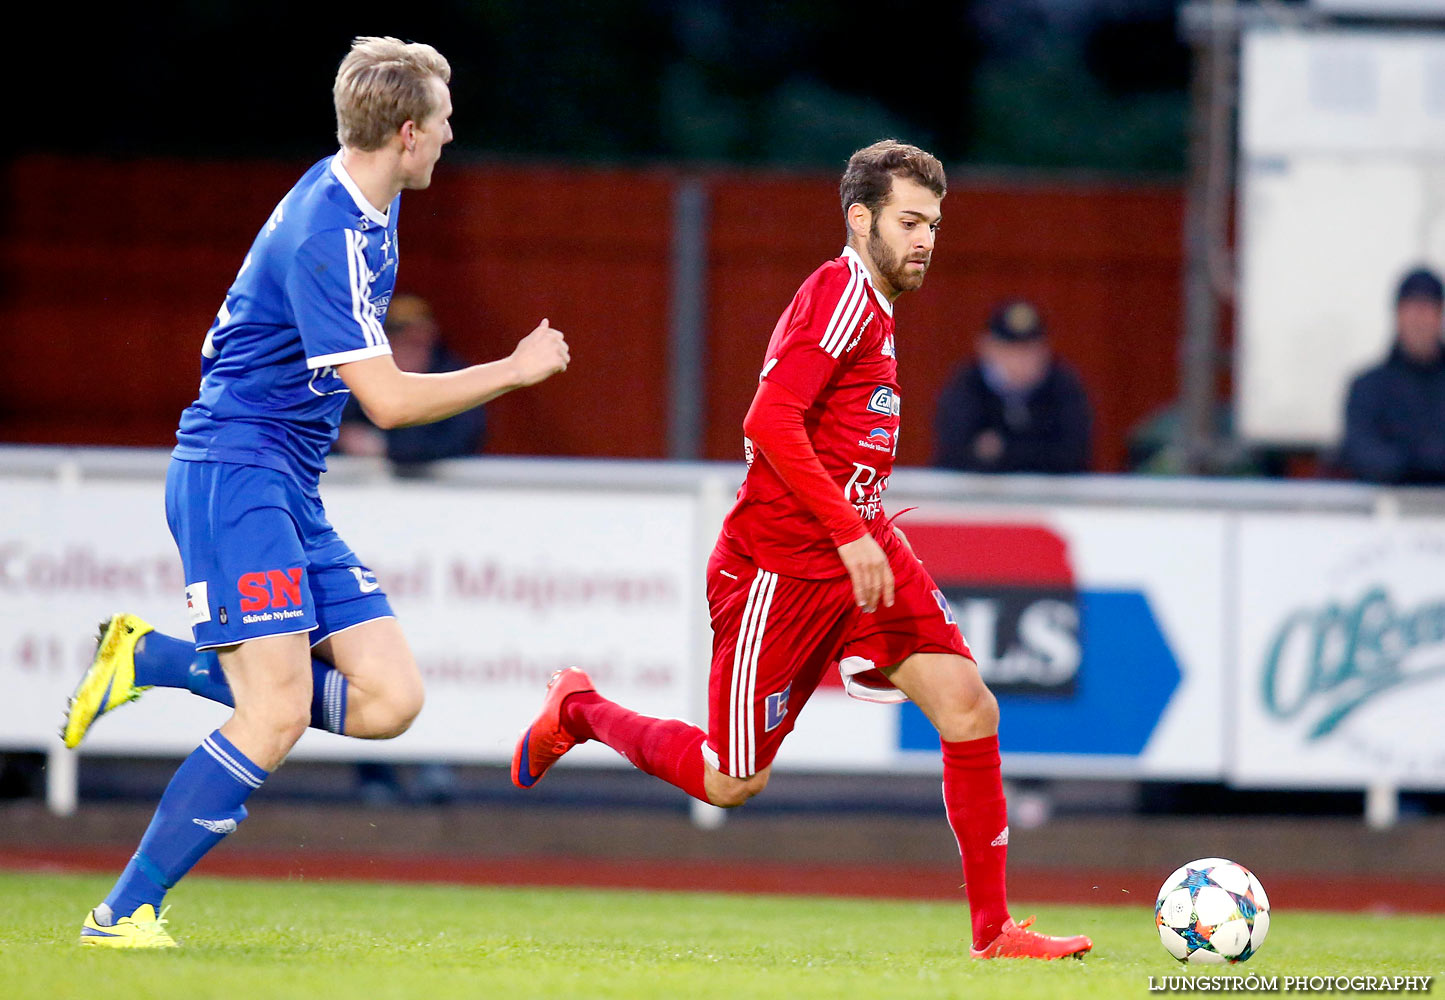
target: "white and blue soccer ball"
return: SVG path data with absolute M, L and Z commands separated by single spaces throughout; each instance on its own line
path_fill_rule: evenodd
M 1156 926 L 1165 949 L 1179 961 L 1191 964 L 1232 964 L 1248 960 L 1259 948 L 1267 935 L 1270 923 L 1269 900 L 1259 879 L 1245 866 L 1220 858 L 1204 858 L 1180 867 L 1163 883 L 1156 900 Z

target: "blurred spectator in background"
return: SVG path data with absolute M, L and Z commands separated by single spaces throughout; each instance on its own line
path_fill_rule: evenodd
M 935 419 L 935 466 L 977 472 L 1075 473 L 1087 471 L 1090 458 L 1090 411 L 1083 385 L 1073 369 L 1054 357 L 1037 307 L 1025 300 L 1010 300 L 996 308 L 978 342 L 978 359 L 958 372 L 941 394 Z
M 344 412 L 335 451 L 349 455 L 386 458 L 400 466 L 417 465 L 447 458 L 471 455 L 481 450 L 485 437 L 485 408 L 477 407 L 436 423 L 381 431 L 368 420 L 360 405 L 353 396 Z M 448 350 L 441 340 L 429 304 L 417 295 L 398 295 L 390 303 L 385 323 L 385 329 L 397 367 L 404 371 L 426 373 L 450 371 L 466 367 L 466 362 Z
M 1445 359 L 1442 355 L 1442 305 L 1445 301 L 1445 289 L 1438 274 L 1421 267 L 1404 276 L 1396 293 L 1394 343 L 1385 361 L 1355 377 L 1349 391 L 1340 460 L 1345 469 L 1358 478 L 1379 483 L 1445 484 Z

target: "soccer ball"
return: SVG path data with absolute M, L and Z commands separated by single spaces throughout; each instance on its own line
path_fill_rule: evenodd
M 1172 873 L 1160 889 L 1156 903 L 1156 925 L 1165 950 L 1182 962 L 1196 964 L 1233 964 L 1247 960 L 1259 949 L 1268 932 L 1270 920 L 1268 896 L 1257 877 L 1243 866 L 1221 858 L 1206 858 L 1189 863 Z

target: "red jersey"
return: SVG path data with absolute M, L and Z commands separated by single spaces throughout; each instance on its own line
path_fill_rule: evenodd
M 801 286 L 775 326 L 759 380 L 786 390 L 806 407 L 803 418 L 807 438 L 823 468 L 871 532 L 882 528 L 882 498 L 896 453 L 900 414 L 892 304 L 875 289 L 860 255 L 849 246 L 841 256 L 822 265 Z M 720 544 L 740 551 L 762 569 L 785 576 L 824 579 L 847 575 L 836 548 L 864 534 L 862 527 L 841 538 L 830 531 L 808 505 L 787 485 L 768 455 L 744 437 L 748 473 L 724 525 Z

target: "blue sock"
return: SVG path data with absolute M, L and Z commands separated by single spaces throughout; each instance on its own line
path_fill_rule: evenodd
M 221 667 L 217 654 L 211 650 L 193 652 L 194 658 L 189 667 L 184 686 L 193 693 L 205 698 L 234 708 L 234 697 Z
M 139 686 L 156 686 L 186 689 L 204 698 L 234 708 L 234 698 L 215 651 L 196 651 L 193 643 L 152 631 L 141 638 L 135 650 L 135 683 Z M 310 727 L 336 733 L 344 733 L 349 685 L 344 675 L 323 661 L 312 659 L 313 691 Z
M 188 639 L 183 640 L 153 631 L 142 636 L 136 644 L 134 657 L 136 686 L 188 687 L 187 678 L 197 654 L 194 643 Z
M 197 651 L 193 643 L 157 632 L 151 632 L 141 637 L 136 646 L 134 659 L 136 685 L 187 689 L 200 696 L 234 708 L 234 699 L 215 652 L 211 650 Z
M 130 915 L 140 906 L 149 903 L 159 910 L 165 894 L 212 848 L 246 818 L 245 800 L 268 776 L 216 730 L 182 764 L 164 792 L 153 819 L 138 848 L 105 902 L 113 921 Z
M 343 674 L 324 662 L 313 658 L 312 662 L 313 682 L 310 727 L 344 735 L 349 691 L 349 682 Z

